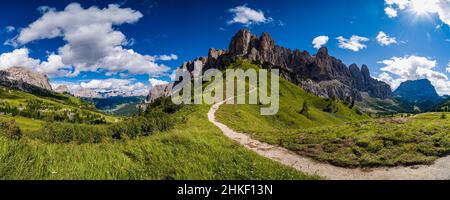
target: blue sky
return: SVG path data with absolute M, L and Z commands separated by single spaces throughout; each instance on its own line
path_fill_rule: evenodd
M 74 1 L 29 1 L 25 3 L 21 1 L 2 2 L 0 9 L 0 53 L 3 57 L 0 63 L 0 68 L 6 68 L 12 64 L 23 63 L 33 69 L 49 74 L 53 83 L 72 83 L 75 89 L 82 87 L 107 90 L 119 85 L 122 89 L 147 90 L 151 78 L 153 84 L 163 81 L 169 81 L 170 70 L 193 58 L 206 55 L 209 48 L 227 48 L 229 41 L 236 31 L 242 28 L 248 28 L 258 35 L 262 32 L 270 33 L 278 45 L 296 49 L 306 50 L 313 54 L 317 51 L 312 44 L 313 39 L 319 36 L 325 36 L 329 39 L 325 45 L 331 54 L 349 64 L 368 64 L 373 76 L 390 83 L 394 88 L 402 81 L 410 79 L 429 78 L 438 89 L 440 94 L 450 94 L 449 76 L 450 66 L 450 0 L 367 0 L 363 1 L 337 0 L 292 0 L 272 1 L 268 0 L 248 1 L 165 0 L 125 1 L 86 0 L 78 2 L 80 4 L 64 22 L 61 17 L 48 17 L 42 23 L 30 28 L 36 20 L 50 13 L 68 14 L 63 10 Z M 99 13 L 116 18 L 114 22 L 107 21 L 93 22 L 95 17 L 80 20 L 76 12 L 84 11 L 93 6 L 98 7 L 90 13 L 94 16 Z M 81 35 L 77 28 L 84 27 L 96 33 Z M 129 60 L 115 60 L 116 56 L 129 57 Z M 80 59 L 89 56 L 89 62 L 84 63 Z M 238 14 L 243 14 L 239 20 L 232 21 Z M 113 78 L 115 81 L 93 81 Z M 52 35 L 51 29 L 62 31 Z M 125 70 L 129 68 L 134 68 L 133 73 Z M 143 69 L 150 69 L 151 72 L 143 73 Z M 117 7 L 108 7 L 109 4 L 117 4 Z M 94 47 L 107 50 L 97 51 Z M 104 38 L 114 38 L 109 42 Z M 53 55 L 51 62 L 48 55 Z M 130 60 L 138 62 L 130 64 Z M 247 13 L 239 11 L 252 11 Z

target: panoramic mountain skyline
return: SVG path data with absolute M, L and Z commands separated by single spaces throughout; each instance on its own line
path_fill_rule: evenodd
M 321 46 L 326 46 L 331 54 L 348 65 L 355 63 L 360 66 L 365 63 L 369 66 L 372 76 L 388 83 L 394 89 L 405 80 L 429 79 L 436 88 L 440 95 L 450 94 L 450 58 L 447 53 L 450 45 L 450 0 L 385 0 L 353 2 L 305 1 L 287 1 L 282 3 L 266 1 L 229 1 L 225 2 L 195 1 L 187 3 L 182 1 L 118 1 L 114 4 L 98 0 L 81 2 L 63 1 L 44 1 L 23 5 L 12 2 L 4 3 L 0 9 L 1 21 L 0 70 L 15 66 L 26 67 L 49 75 L 53 85 L 66 84 L 71 90 L 92 89 L 101 91 L 116 90 L 130 90 L 138 94 L 146 95 L 150 86 L 169 82 L 172 72 L 184 62 L 206 54 L 209 47 L 226 49 L 232 36 L 243 27 L 255 33 L 268 32 L 278 45 L 293 49 L 306 50 L 314 55 Z

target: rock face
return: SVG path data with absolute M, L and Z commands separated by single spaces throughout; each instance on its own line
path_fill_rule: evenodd
M 399 87 L 394 91 L 395 96 L 400 98 L 409 102 L 413 102 L 430 101 L 434 103 L 438 103 L 442 100 L 441 98 L 436 91 L 435 87 L 434 87 L 428 79 L 422 79 L 420 80 L 408 81 L 401 83 Z
M 288 80 L 301 86 L 306 90 L 319 96 L 326 97 L 334 97 L 344 99 L 350 96 L 357 100 L 361 100 L 360 92 L 368 92 L 370 96 L 383 99 L 392 97 L 392 92 L 389 85 L 371 77 L 367 66 L 363 65 L 361 70 L 354 64 L 348 67 L 340 60 L 329 55 L 327 48 L 323 47 L 319 49 L 316 55 L 312 56 L 306 51 L 293 50 L 277 46 L 269 34 L 264 33 L 259 38 L 251 33 L 249 30 L 244 29 L 239 31 L 232 39 L 230 43 L 228 57 L 243 58 L 262 63 L 266 63 L 284 70 L 281 71 Z
M 282 77 L 295 84 L 299 85 L 307 91 L 321 97 L 328 98 L 337 98 L 345 100 L 351 98 L 358 101 L 362 100 L 361 92 L 366 92 L 372 97 L 386 99 L 392 97 L 392 92 L 389 85 L 371 77 L 367 66 L 363 65 L 361 69 L 354 64 L 348 67 L 340 60 L 329 55 L 327 48 L 324 47 L 319 49 L 316 55 L 310 55 L 307 51 L 293 50 L 283 47 L 277 46 L 272 38 L 268 33 L 263 33 L 259 38 L 246 29 L 237 32 L 229 44 L 228 51 L 222 50 L 210 49 L 207 57 L 200 57 L 192 61 L 186 62 L 179 68 L 189 71 L 193 74 L 202 72 L 212 68 L 223 68 L 230 61 L 234 59 L 246 59 L 274 68 L 279 68 Z
M 149 93 L 149 94 L 146 99 L 147 102 L 152 102 L 157 99 L 166 96 L 170 96 L 170 95 L 172 92 L 172 90 L 174 83 L 168 83 L 170 84 L 157 85 L 152 88 Z
M 68 87 L 65 85 L 60 85 L 54 89 L 55 92 L 62 93 L 68 93 L 70 92 Z
M 19 83 L 26 83 L 48 90 L 52 90 L 52 88 L 50 84 L 49 85 L 49 80 L 47 76 L 43 74 L 35 72 L 32 72 L 32 71 L 22 67 L 12 67 L 5 70 L 0 71 L 0 79 L 7 80 L 13 80 L 18 82 Z

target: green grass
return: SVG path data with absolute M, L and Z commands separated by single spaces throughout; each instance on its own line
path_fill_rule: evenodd
M 325 124 L 308 128 L 296 128 L 280 126 L 278 121 L 263 121 L 256 116 L 256 111 L 246 110 L 246 106 L 230 106 L 222 108 L 218 119 L 236 130 L 248 133 L 255 139 L 287 148 L 305 156 L 311 157 L 318 161 L 327 162 L 337 166 L 348 167 L 370 167 L 427 164 L 431 164 L 438 158 L 450 154 L 450 120 L 443 118 L 441 113 L 429 113 L 403 118 L 399 117 L 379 119 L 372 119 L 336 124 Z M 239 119 L 235 113 L 239 113 Z
M 0 86 L 0 98 L 1 96 L 0 102 L 6 103 L 8 105 L 15 107 L 26 107 L 27 101 L 34 100 L 39 100 L 46 104 L 52 105 L 52 106 L 61 108 L 61 111 L 67 109 L 72 110 L 76 110 L 78 109 L 83 110 L 89 113 L 99 115 L 105 118 L 107 123 L 111 123 L 118 122 L 119 118 L 110 115 L 106 115 L 98 111 L 91 105 L 84 101 L 79 98 L 69 95 L 63 94 L 55 94 L 58 98 L 46 97 L 40 96 L 18 90 L 14 89 L 7 88 L 3 86 Z
M 393 99 L 382 99 L 370 97 L 367 93 L 363 93 L 363 98 L 364 100 L 360 102 L 357 102 L 356 105 L 360 110 L 367 113 L 380 114 L 382 115 L 391 114 L 402 112 L 411 112 L 412 110 L 413 109 L 407 107 L 397 100 Z
M 319 179 L 319 177 L 307 175 L 262 157 L 242 147 L 226 138 L 214 125 L 208 122 L 206 114 L 210 106 L 185 107 L 176 116 L 183 118 L 185 122 L 177 125 L 173 130 L 131 140 L 78 145 L 74 144 L 48 144 L 26 138 L 16 141 L 0 137 L 0 179 L 135 179 L 200 179 L 204 180 L 213 179 Z
M 44 123 L 43 121 L 37 120 L 32 119 L 19 116 L 11 117 L 13 116 L 4 115 L 0 115 L 0 120 L 7 120 L 5 121 L 15 120 L 17 124 L 20 128 L 22 132 L 26 134 L 31 132 L 36 131 L 40 129 Z
M 323 111 L 329 102 L 306 92 L 297 86 L 280 78 L 280 109 L 278 114 L 273 116 L 260 116 L 260 105 L 222 105 L 217 114 L 218 120 L 238 131 L 246 133 L 258 140 L 284 147 L 320 161 L 344 167 L 369 167 L 426 164 L 430 164 L 438 158 L 448 155 L 450 151 L 450 120 L 446 119 L 439 113 L 428 113 L 406 118 L 398 117 L 379 119 L 372 119 L 365 115 L 358 115 L 355 109 L 350 109 L 342 102 L 336 103 L 337 111 L 329 113 Z M 304 101 L 308 102 L 310 113 L 306 116 L 300 112 Z M 244 62 L 237 65 L 243 65 L 248 68 L 248 63 Z M 388 105 L 394 105 L 388 101 Z
M 268 131 L 273 132 L 278 130 L 307 128 L 324 125 L 333 124 L 340 124 L 351 121 L 356 121 L 369 118 L 369 116 L 357 114 L 356 110 L 349 108 L 341 102 L 335 100 L 335 104 L 337 108 L 334 112 L 327 112 L 323 111 L 331 101 L 313 95 L 305 91 L 299 87 L 283 79 L 280 79 L 280 90 L 279 111 L 276 115 L 268 116 L 260 116 L 260 109 L 264 105 L 249 105 L 225 104 L 218 110 L 217 115 L 218 119 L 234 128 L 247 133 Z M 309 106 L 309 112 L 307 116 L 301 114 L 302 107 L 305 101 Z M 254 65 L 243 62 L 241 68 L 248 68 Z

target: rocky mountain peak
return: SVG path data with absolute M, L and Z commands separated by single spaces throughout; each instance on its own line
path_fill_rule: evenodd
M 49 85 L 49 80 L 47 76 L 41 73 L 35 72 L 23 67 L 12 67 L 5 70 L 0 71 L 0 79 L 5 79 L 17 81 L 20 83 L 21 82 L 27 83 L 47 90 L 52 90 L 52 88 L 50 84 Z
M 149 94 L 146 99 L 147 102 L 152 102 L 157 99 L 166 96 L 170 96 L 171 92 L 172 94 L 172 89 L 174 85 L 174 83 L 168 83 L 170 84 L 165 84 L 157 85 L 153 87 L 152 88 L 149 93 Z
M 220 56 L 226 53 L 226 51 L 222 50 L 217 50 L 213 48 L 210 48 L 208 54 L 208 58 L 213 59 L 218 59 L 219 57 Z
M 353 73 L 359 73 L 360 71 L 359 67 L 354 63 L 349 66 L 349 70 Z
M 329 56 L 328 51 L 329 50 L 325 47 L 321 47 L 318 51 L 316 55 L 316 57 L 321 58 L 325 58 Z
M 330 55 L 328 49 L 325 47 L 320 48 L 315 56 L 311 56 L 308 51 L 293 50 L 276 45 L 275 41 L 268 33 L 264 33 L 259 37 L 253 34 L 247 29 L 241 29 L 232 38 L 227 51 L 223 50 L 210 49 L 208 53 L 208 57 L 201 57 L 189 62 L 185 62 L 180 68 L 185 69 L 194 74 L 198 72 L 194 71 L 196 65 L 203 71 L 213 68 L 219 68 L 234 58 L 246 59 L 260 63 L 270 64 L 275 68 L 280 68 L 281 76 L 291 82 L 298 85 L 307 91 L 321 97 L 328 98 L 334 97 L 345 100 L 349 97 L 356 100 L 362 100 L 361 92 L 367 92 L 370 96 L 383 99 L 392 97 L 392 92 L 389 85 L 383 82 L 374 79 L 370 77 L 369 68 L 363 64 L 361 71 L 355 64 L 348 67 L 340 60 Z M 154 91 L 163 91 L 166 89 L 155 88 Z M 149 96 L 149 100 L 154 99 Z M 160 96 L 158 95 L 149 95 L 152 96 Z
M 234 35 L 229 45 L 229 50 L 230 54 L 238 56 L 243 56 L 247 54 L 251 49 L 250 48 L 250 42 L 255 40 L 256 36 L 252 35 L 252 33 L 247 29 L 241 29 Z
M 408 101 L 414 102 L 417 101 L 424 101 L 428 100 L 433 102 L 436 103 L 440 101 L 441 99 L 432 83 L 427 79 L 421 79 L 419 80 L 409 80 L 400 84 L 400 86 L 393 92 L 396 96 Z
M 370 79 L 370 73 L 369 69 L 367 65 L 362 65 L 361 70 L 362 75 L 363 75 L 366 80 Z

